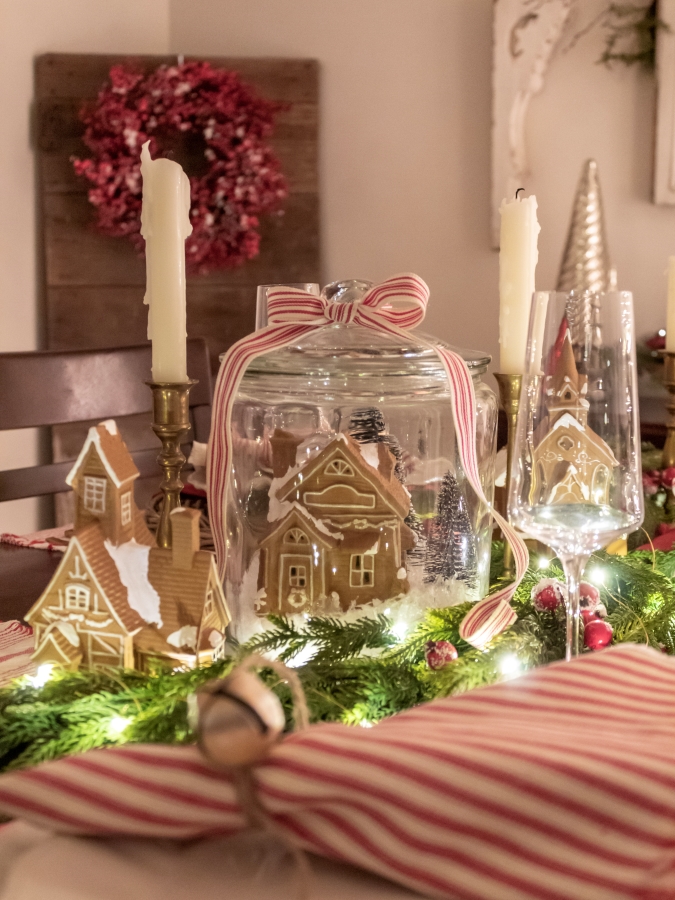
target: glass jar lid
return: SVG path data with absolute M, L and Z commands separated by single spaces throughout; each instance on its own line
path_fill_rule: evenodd
M 445 376 L 441 362 L 435 352 L 419 341 L 418 337 L 451 349 L 463 358 L 474 378 L 484 374 L 491 360 L 490 355 L 480 351 L 455 347 L 422 332 L 408 331 L 405 340 L 360 325 L 330 323 L 292 345 L 253 359 L 247 370 L 247 375 L 292 375 L 299 372 L 317 377 L 330 376 L 337 365 L 343 370 L 358 370 L 367 359 L 369 374 L 383 376 L 410 375 Z M 322 290 L 322 297 L 332 302 L 351 303 L 363 296 L 372 286 L 370 282 L 352 280 L 330 283 Z

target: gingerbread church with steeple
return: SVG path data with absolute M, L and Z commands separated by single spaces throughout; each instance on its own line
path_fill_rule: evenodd
M 106 421 L 92 428 L 66 481 L 76 494 L 74 532 L 60 564 L 45 591 L 25 617 L 35 632 L 35 662 L 72 668 L 119 667 L 146 669 L 150 658 L 163 658 L 172 665 L 192 665 L 207 661 L 222 652 L 229 613 L 212 553 L 199 549 L 199 510 L 179 508 L 171 513 L 172 549 L 159 548 L 134 500 L 134 482 L 139 473 L 113 421 Z
M 589 503 L 603 505 L 608 503 L 613 469 L 618 463 L 609 445 L 588 426 L 587 376 L 578 373 L 569 331 L 565 333 L 559 357 L 551 374 L 545 376 L 545 391 L 548 419 L 543 429 L 545 433 L 534 449 L 531 502 L 539 504 Z

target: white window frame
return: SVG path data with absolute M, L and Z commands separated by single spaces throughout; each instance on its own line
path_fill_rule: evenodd
M 131 491 L 128 491 L 121 495 L 121 524 L 124 526 L 130 523 L 132 518 L 131 509 Z
M 333 459 L 326 467 L 323 474 L 330 475 L 337 475 L 345 477 L 353 477 L 355 473 L 352 466 L 346 461 L 342 459 Z
M 214 609 L 214 593 L 212 589 L 207 592 L 206 599 L 204 604 L 203 613 L 203 617 L 204 619 L 212 613 Z
M 84 476 L 84 484 L 83 503 L 86 510 L 95 513 L 101 513 L 105 512 L 105 504 L 107 481 L 105 478 L 90 476 Z
M 309 540 L 306 534 L 300 529 L 296 528 L 292 528 L 284 534 L 284 542 L 299 545 L 303 544 L 305 545 L 309 544 Z
M 373 587 L 375 583 L 375 576 L 374 553 L 362 553 L 360 554 L 352 554 L 350 560 L 350 587 Z
M 90 604 L 91 592 L 89 588 L 79 584 L 68 584 L 65 590 L 65 608 L 75 610 L 88 610 Z
M 290 566 L 289 567 L 289 587 L 298 590 L 305 590 L 307 587 L 307 566 L 299 564 L 295 564 Z

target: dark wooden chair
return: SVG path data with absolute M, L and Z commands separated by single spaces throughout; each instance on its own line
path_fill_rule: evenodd
M 54 351 L 0 354 L 0 431 L 130 416 L 136 414 L 150 414 L 152 406 L 151 392 L 145 382 L 150 380 L 151 350 L 149 344 L 105 350 L 85 351 Z M 71 467 L 70 461 L 66 461 L 0 472 L 0 502 L 57 493 L 66 490 L 65 479 Z M 209 433 L 212 389 L 207 343 L 200 338 L 188 340 L 187 365 L 190 377 L 199 380 L 189 395 L 194 440 L 206 442 Z M 132 452 L 141 477 L 160 474 L 156 462 L 159 446 Z
M 90 351 L 54 351 L 0 354 L 0 431 L 49 426 L 63 427 L 77 422 L 83 438 L 88 423 L 110 418 L 121 419 L 121 430 L 126 439 L 123 423 L 125 417 L 141 417 L 148 432 L 152 405 L 152 394 L 146 383 L 151 377 L 151 347 L 145 345 Z M 0 621 L 23 616 L 49 580 L 60 558 L 59 554 L 0 544 Z M 72 466 L 72 458 L 52 463 L 0 472 L 0 502 L 59 493 L 67 490 L 65 479 Z M 199 382 L 190 392 L 191 437 L 205 443 L 209 433 L 212 393 L 211 371 L 206 341 L 199 338 L 187 340 L 187 374 Z M 160 447 L 159 442 L 150 431 L 145 447 L 131 452 L 141 476 L 158 487 L 160 474 L 156 460 Z

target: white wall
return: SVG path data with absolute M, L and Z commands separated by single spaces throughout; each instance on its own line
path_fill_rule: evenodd
M 171 0 L 171 51 L 198 54 L 316 57 L 322 64 L 321 192 L 324 259 L 326 278 L 361 277 L 377 280 L 409 269 L 427 279 L 434 296 L 427 319 L 428 329 L 466 346 L 493 349 L 497 339 L 496 296 L 497 258 L 489 249 L 489 166 L 492 0 L 205 0 Z
M 554 284 L 567 229 L 573 198 L 583 161 L 591 156 L 597 159 L 602 187 L 610 253 L 618 274 L 619 288 L 634 291 L 638 332 L 649 335 L 665 324 L 666 269 L 668 256 L 675 253 L 675 207 L 656 206 L 652 203 L 653 163 L 656 93 L 655 78 L 637 68 L 607 67 L 595 64 L 603 48 L 603 35 L 597 30 L 553 61 L 543 92 L 534 99 L 530 112 L 528 135 L 534 179 L 533 184 L 540 206 L 542 233 L 542 252 L 537 282 L 542 289 Z M 607 3 L 603 0 L 583 0 L 584 12 L 588 18 Z
M 497 257 L 489 248 L 491 0 L 171 0 L 171 51 L 197 54 L 306 56 L 320 59 L 322 66 L 322 177 L 323 235 L 327 278 L 358 276 L 378 279 L 405 269 L 415 270 L 429 282 L 433 295 L 427 322 L 429 329 L 458 344 L 497 351 Z M 654 79 L 635 69 L 608 69 L 595 64 L 602 48 L 602 34 L 597 29 L 552 63 L 543 92 L 533 102 L 528 125 L 534 188 L 539 200 L 542 229 L 537 287 L 554 288 L 575 189 L 582 163 L 589 155 L 597 157 L 605 200 L 611 254 L 618 269 L 620 286 L 636 292 L 638 329 L 648 333 L 664 325 L 665 268 L 668 254 L 675 252 L 675 208 L 656 207 L 651 203 Z M 607 4 L 607 0 L 580 1 L 586 21 Z
M 168 48 L 169 22 L 168 0 L 48 0 L 0 0 L 0 35 L 3 43 L 0 58 L 0 120 L 2 127 L 0 146 L 0 326 L 0 352 L 36 349 L 37 332 L 34 161 L 30 140 L 29 120 L 33 91 L 33 57 L 44 52 L 79 52 L 166 53 Z M 0 432 L 0 470 L 34 464 L 37 460 L 36 437 L 24 432 Z M 26 532 L 37 527 L 37 501 L 27 500 L 0 504 L 0 531 Z

